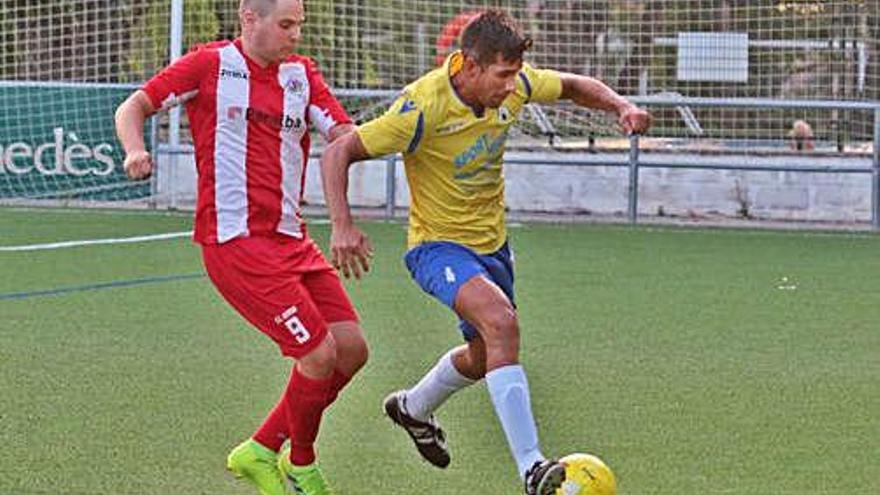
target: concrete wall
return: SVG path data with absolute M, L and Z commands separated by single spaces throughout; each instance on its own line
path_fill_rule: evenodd
M 871 218 L 871 174 L 853 174 L 645 168 L 640 171 L 639 213 L 645 215 L 721 215 L 736 217 L 746 214 L 764 219 L 848 222 L 868 222 Z M 529 152 L 507 152 L 508 160 L 534 160 L 542 165 L 511 163 L 505 169 L 508 208 L 515 211 L 536 212 L 589 213 L 605 215 L 623 215 L 627 212 L 628 168 L 595 164 L 626 162 L 627 154 L 605 154 Z M 666 163 L 737 164 L 755 166 L 780 165 L 794 166 L 871 167 L 870 158 L 819 157 L 804 155 L 754 157 L 704 156 L 643 153 L 639 160 L 644 163 Z M 388 167 L 386 161 L 375 160 L 354 165 L 350 177 L 350 200 L 355 206 L 383 207 L 386 203 L 386 182 Z M 160 157 L 157 178 L 160 205 L 169 205 L 173 196 L 180 208 L 193 203 L 195 175 L 192 156 L 179 156 L 177 170 L 173 177 L 166 157 Z M 318 162 L 311 159 L 307 171 L 305 200 L 312 205 L 323 205 Z M 408 206 L 408 192 L 402 163 L 397 161 L 395 177 L 397 207 Z M 581 161 L 593 164 L 589 166 L 547 165 L 547 161 Z

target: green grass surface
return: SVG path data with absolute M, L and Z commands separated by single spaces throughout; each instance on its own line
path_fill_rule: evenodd
M 517 257 L 517 292 L 523 335 L 522 359 L 527 368 L 544 451 L 550 456 L 586 450 L 602 456 L 617 473 L 621 495 L 797 494 L 880 494 L 880 236 L 862 235 L 538 225 L 511 229 Z M 205 278 L 6 300 L 1 295 L 201 272 L 200 253 L 187 238 L 127 245 L 96 246 L 0 255 L 0 494 L 253 494 L 224 471 L 225 453 L 255 429 L 283 388 L 290 365 L 267 338 L 251 328 L 222 301 Z M 450 441 L 454 463 L 444 472 L 419 461 L 407 437 L 382 416 L 380 405 L 385 393 L 413 383 L 449 347 L 459 342 L 451 312 L 421 293 L 402 267 L 405 232 L 401 224 L 363 223 L 377 250 L 374 270 L 364 281 L 348 284 L 372 348 L 371 361 L 328 414 L 319 441 L 319 454 L 326 473 L 341 495 L 392 494 L 520 494 L 518 478 L 483 384 L 469 388 L 447 403 L 439 414 Z M 0 209 L 0 246 L 181 231 L 191 228 L 189 216 L 134 213 L 76 212 Z M 313 225 L 312 234 L 326 247 L 327 226 Z

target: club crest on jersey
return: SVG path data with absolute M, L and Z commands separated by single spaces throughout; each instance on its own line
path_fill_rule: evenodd
M 299 79 L 295 78 L 291 78 L 285 86 L 286 90 L 291 92 L 296 95 L 299 96 L 303 95 L 305 90 L 305 84 Z
M 498 115 L 500 120 L 505 123 L 509 121 L 511 117 L 511 114 L 509 109 L 505 106 L 501 106 L 498 110 Z

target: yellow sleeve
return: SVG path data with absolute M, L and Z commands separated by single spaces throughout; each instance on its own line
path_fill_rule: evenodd
M 358 127 L 356 131 L 369 155 L 375 157 L 398 152 L 411 152 L 416 149 L 424 134 L 425 124 L 424 109 L 405 92 L 390 107 L 385 114 Z
M 520 78 L 529 102 L 546 103 L 552 103 L 556 101 L 561 97 L 562 91 L 562 81 L 560 76 L 556 71 L 544 69 L 537 69 L 528 64 L 524 64 L 520 73 Z

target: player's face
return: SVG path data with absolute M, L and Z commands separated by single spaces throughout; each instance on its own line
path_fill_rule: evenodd
M 305 18 L 302 0 L 278 0 L 274 11 L 263 17 L 258 17 L 255 22 L 254 29 L 255 44 L 261 47 L 266 59 L 272 62 L 279 62 L 293 54 L 301 38 L 302 28 Z
M 509 95 L 515 91 L 516 87 L 516 78 L 523 65 L 522 60 L 508 61 L 503 59 L 499 53 L 495 62 L 485 67 L 481 67 L 480 74 L 477 78 L 475 83 L 479 86 L 476 93 L 479 97 L 483 106 L 489 108 L 498 108 Z

